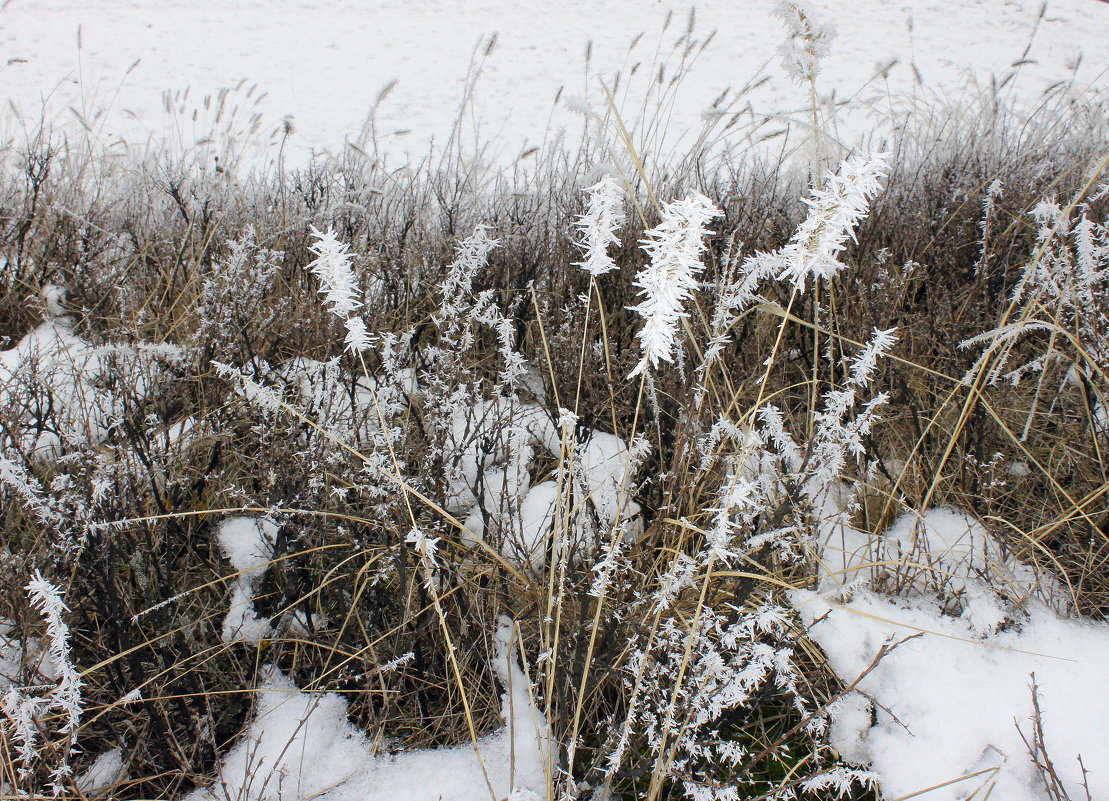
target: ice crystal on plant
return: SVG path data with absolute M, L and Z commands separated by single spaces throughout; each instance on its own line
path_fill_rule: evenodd
M 311 233 L 319 240 L 309 248 L 317 257 L 309 266 L 310 271 L 317 276 L 321 284 L 320 293 L 325 295 L 325 303 L 336 316 L 345 319 L 361 308 L 360 292 L 352 267 L 352 257 L 349 251 L 349 245 L 339 241 L 335 232 L 330 228 L 324 233 L 312 226 Z
M 786 26 L 788 38 L 778 49 L 783 65 L 790 76 L 800 83 L 811 82 L 818 73 L 821 60 L 827 55 L 837 34 L 834 24 L 817 20 L 807 5 L 797 0 L 788 0 L 776 4 L 774 14 L 780 18 Z
M 660 361 L 674 363 L 680 321 L 688 315 L 683 306 L 698 286 L 696 276 L 704 269 L 700 259 L 707 249 L 703 239 L 709 232 L 705 226 L 708 222 L 722 213 L 702 194 L 694 194 L 684 199 L 664 205 L 661 224 L 647 233 L 642 245 L 650 260 L 638 274 L 633 284 L 640 289 L 641 303 L 631 309 L 643 317 L 644 325 L 637 335 L 644 356 L 628 377 L 634 376 L 649 368 L 656 369 Z
M 777 260 L 781 268 L 778 278 L 793 284 L 803 292 L 809 280 L 834 276 L 844 268 L 838 257 L 854 234 L 853 229 L 867 213 L 870 201 L 878 192 L 887 169 L 885 154 L 860 154 L 843 161 L 837 174 L 829 174 L 822 189 L 812 191 L 812 196 L 803 200 L 809 208 L 808 215 L 791 240 L 778 254 Z
M 624 222 L 623 203 L 623 189 L 612 174 L 606 174 L 596 183 L 585 190 L 589 197 L 589 207 L 587 213 L 580 218 L 576 224 L 582 236 L 581 247 L 586 251 L 586 260 L 577 264 L 594 278 L 618 268 L 606 249 L 611 245 L 619 243 L 618 231 Z

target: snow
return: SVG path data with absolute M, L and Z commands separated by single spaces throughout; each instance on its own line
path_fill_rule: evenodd
M 1099 691 L 1109 655 L 1109 624 L 1063 619 L 1040 598 L 1063 610 L 1067 606 L 1057 583 L 1013 558 L 1006 558 L 981 522 L 956 510 L 938 509 L 903 516 L 880 537 L 870 538 L 843 522 L 825 527 L 820 592 L 795 590 L 791 600 L 836 673 L 851 690 L 832 707 L 831 741 L 843 758 L 857 765 L 869 764 L 879 777 L 884 798 L 901 798 L 916 794 L 938 801 L 987 796 L 1015 801 L 1045 801 L 1049 798 L 1024 741 L 1034 742 L 1033 676 L 1039 692 L 1045 748 L 1072 797 L 1085 797 L 1080 787 L 1083 763 L 1093 798 L 1109 795 L 1109 741 L 1102 733 L 1109 711 L 1109 695 Z
M 554 481 L 544 481 L 529 488 L 518 504 L 518 513 L 514 520 L 510 517 L 512 510 L 507 502 L 493 507 L 507 524 L 502 529 L 503 537 L 502 554 L 517 566 L 525 566 L 538 571 L 545 563 L 548 543 L 554 530 L 559 497 L 558 483 Z M 475 505 L 464 523 L 466 530 L 462 533 L 463 541 L 473 545 L 471 534 L 482 537 L 486 534 L 483 516 L 480 507 Z
M 528 465 L 533 447 L 542 446 L 553 437 L 553 427 L 544 411 L 536 405 L 520 403 L 510 398 L 499 398 L 490 401 L 479 400 L 470 404 L 459 404 L 453 413 L 446 436 L 446 452 L 455 455 L 454 471 L 445 506 L 451 512 L 466 513 L 477 503 L 480 494 L 489 510 L 501 510 L 503 497 L 512 498 L 526 494 L 531 480 Z
M 929 598 L 887 598 L 862 589 L 846 604 L 832 603 L 811 592 L 797 591 L 792 600 L 837 674 L 849 684 L 861 676 L 857 689 L 832 727 L 833 742 L 845 757 L 861 764 L 868 762 L 880 777 L 884 797 L 900 798 L 936 787 L 922 796 L 932 801 L 964 799 L 993 785 L 992 797 L 1015 801 L 1044 801 L 1048 798 L 1021 735 L 1033 742 L 1032 680 L 1039 686 L 1046 750 L 1073 798 L 1082 797 L 1080 755 L 1087 770 L 1091 796 L 1104 799 L 1109 793 L 1109 740 L 1103 733 L 1109 714 L 1109 697 L 1103 692 L 1105 664 L 1109 664 L 1109 628 L 1102 624 L 1062 619 L 1038 604 L 1004 631 L 984 636 L 970 618 L 945 616 L 939 604 Z M 868 673 L 863 675 L 883 646 L 901 642 Z
M 582 437 L 583 441 L 573 448 L 573 473 L 596 509 L 599 518 L 607 524 L 636 517 L 639 512 L 639 505 L 628 498 L 633 488 L 632 484 L 637 460 L 626 442 L 613 434 L 597 430 L 587 430 Z
M 528 2 L 417 0 L 402 4 L 373 0 L 202 0 L 184 5 L 168 0 L 17 0 L 0 6 L 6 106 L 0 117 L 0 146 L 19 142 L 37 118 L 118 154 L 160 149 L 256 164 L 281 157 L 295 167 L 319 150 L 339 151 L 349 143 L 411 161 L 454 136 L 489 162 L 502 164 L 543 142 L 583 135 L 590 110 L 605 113 L 600 81 L 622 73 L 617 99 L 638 136 L 656 121 L 655 152 L 687 145 L 717 96 L 729 86 L 757 83 L 739 102 L 751 106 L 750 124 L 786 124 L 803 118 L 808 92 L 792 80 L 776 54 L 786 35 L 769 2 L 699 1 L 693 26 L 689 4 L 670 8 L 654 0 Z M 837 504 L 819 533 L 819 592 L 796 591 L 792 602 L 849 691 L 833 706 L 832 744 L 848 762 L 873 766 L 886 797 L 1049 799 L 1028 750 L 1035 737 L 1032 682 L 1038 687 L 1045 747 L 1071 796 L 1078 799 L 1084 764 L 1091 797 L 1109 797 L 1109 694 L 1102 691 L 1109 654 L 1109 627 L 1060 617 L 1067 605 L 1058 585 L 1005 553 L 977 519 L 953 509 L 906 514 L 877 538 L 854 528 Z M 859 112 L 838 111 L 831 127 L 847 145 L 881 127 L 882 109 L 957 92 L 964 81 L 992 93 L 990 79 L 1025 61 L 1001 94 L 1029 105 L 1062 81 L 1072 97 L 1106 92 L 1109 55 L 1109 4 L 1086 0 L 1050 0 L 1040 20 L 1041 0 L 813 0 L 812 9 L 839 30 L 816 81 L 826 98 L 858 100 Z M 546 796 L 551 766 L 549 731 L 510 652 L 509 627 L 497 630 L 505 728 L 458 746 L 385 754 L 346 719 L 347 701 L 335 694 L 305 693 L 275 667 L 258 688 L 254 722 L 221 763 L 220 779 L 191 799 L 484 800 L 487 774 L 495 798 Z M 632 523 L 640 510 L 627 496 L 636 475 L 633 447 L 612 433 L 587 430 L 562 438 L 542 407 L 498 399 L 466 406 L 448 424 L 448 439 L 460 457 L 445 505 L 478 538 L 495 522 L 505 558 L 534 570 L 543 569 L 563 492 L 578 504 L 567 525 L 573 538 L 586 535 L 585 498 L 603 527 Z M 154 381 L 141 350 L 94 345 L 76 333 L 60 287 L 45 287 L 45 319 L 0 356 L 0 407 L 15 417 L 19 448 L 38 459 L 52 460 L 74 442 L 100 443 L 121 409 L 103 385 L 110 360 L 125 362 L 130 390 L 144 395 Z M 222 634 L 225 643 L 258 642 L 274 630 L 254 609 L 255 589 L 272 560 L 278 527 L 268 519 L 237 517 L 221 522 L 216 539 L 235 572 Z M 297 357 L 274 371 L 313 418 L 365 438 L 376 432 L 372 381 L 340 375 L 336 364 Z M 671 77 L 682 62 L 674 42 L 690 25 L 696 38 L 717 31 L 663 109 L 653 96 L 637 111 L 661 65 Z M 21 663 L 45 649 L 10 638 L 11 625 L 0 620 L 0 686 L 18 680 Z M 101 793 L 124 775 L 122 752 L 104 752 L 77 782 L 87 795 Z M 533 447 L 559 459 L 565 482 L 534 474 Z M 1109 410 L 1101 398 L 1092 411 L 1098 432 L 1109 432 Z M 191 418 L 165 431 L 168 441 L 185 439 L 197 424 Z M 482 71 L 465 116 L 466 76 L 478 62 Z M 47 387 L 54 406 L 45 420 L 39 408 Z M 49 680 L 54 666 L 41 657 L 39 671 Z M 1029 473 L 1020 461 L 1008 469 L 1015 478 Z
M 101 753 L 87 770 L 77 778 L 77 786 L 86 797 L 95 797 L 103 795 L 115 785 L 123 781 L 126 775 L 122 749 L 117 747 Z
M 174 346 L 141 343 L 134 346 L 94 345 L 74 333 L 74 319 L 66 313 L 61 304 L 65 297 L 65 289 L 48 284 L 42 290 L 47 316 L 45 320 L 23 336 L 13 348 L 0 352 L 0 408 L 11 423 L 11 429 L 5 429 L 4 439 L 11 439 L 11 431 L 18 432 L 17 447 L 29 456 L 46 462 L 55 459 L 75 444 L 99 444 L 107 437 L 110 427 L 124 412 L 128 400 L 141 399 L 151 390 L 159 374 L 158 361 L 179 359 L 180 350 Z M 113 391 L 113 383 L 126 388 L 126 392 Z
M 263 518 L 236 517 L 223 520 L 217 532 L 217 541 L 225 557 L 230 561 L 236 572 L 233 579 L 229 610 L 222 625 L 222 640 L 227 643 L 240 642 L 257 642 L 269 635 L 272 631 L 269 620 L 258 617 L 253 604 L 256 583 L 263 577 L 273 557 L 273 548 L 279 528 L 274 522 Z
M 549 733 L 544 719 L 530 696 L 530 684 L 511 656 L 511 625 L 503 618 L 496 633 L 498 652 L 494 667 L 505 691 L 501 698 L 505 728 L 480 736 L 476 743 L 390 754 L 380 753 L 363 733 L 347 721 L 347 702 L 336 693 L 310 694 L 299 691 L 293 681 L 272 666 L 258 691 L 255 717 L 247 732 L 224 758 L 216 782 L 191 794 L 186 801 L 299 801 L 323 796 L 330 801 L 483 801 L 488 798 L 525 797 L 526 791 L 546 798 L 550 770 Z
M 20 683 L 22 669 L 25 664 L 35 666 L 37 674 L 50 681 L 57 679 L 57 670 L 52 656 L 43 642 L 38 637 L 29 637 L 25 642 L 11 635 L 16 626 L 14 622 L 5 618 L 0 618 L 0 693 Z
M 622 438 L 600 430 L 581 428 L 573 442 L 563 442 L 547 412 L 539 406 L 504 398 L 460 405 L 453 415 L 446 451 L 456 454 L 454 474 L 444 507 L 463 518 L 462 542 L 473 545 L 476 538 L 487 538 L 495 525 L 502 554 L 515 565 L 539 571 L 546 563 L 549 542 L 556 528 L 557 509 L 573 485 L 574 504 L 563 528 L 572 540 L 563 544 L 572 550 L 583 543 L 593 514 L 603 528 L 627 523 L 626 532 L 634 537 L 640 506 L 630 498 L 636 471 L 635 453 Z M 532 485 L 532 450 L 541 448 L 560 461 L 569 479 L 562 485 L 550 479 Z
M 217 540 L 224 554 L 240 574 L 258 575 L 255 571 L 264 571 L 272 558 L 272 551 L 278 528 L 276 524 L 266 519 L 243 517 L 234 517 L 221 522 L 217 535 Z
M 66 441 L 100 442 L 106 435 L 111 408 L 110 399 L 96 388 L 95 383 L 101 372 L 100 359 L 91 345 L 73 333 L 73 319 L 58 313 L 57 299 L 62 294 L 57 287 L 47 287 L 48 308 L 53 315 L 24 336 L 13 348 L 0 353 L 0 407 L 14 415 L 21 431 L 18 445 L 24 452 L 43 459 L 49 459 L 60 454 Z
M 482 63 L 471 112 L 462 117 L 458 132 L 469 145 L 491 143 L 490 157 L 505 162 L 563 129 L 576 137 L 585 125 L 569 105 L 605 107 L 598 74 L 612 82 L 617 71 L 625 72 L 619 95 L 630 123 L 660 61 L 668 61 L 668 79 L 680 62 L 673 41 L 685 31 L 692 4 L 638 0 L 604 4 L 579 0 L 534 0 L 525 4 L 480 0 L 415 0 L 402 4 L 371 0 L 207 0 L 183 5 L 169 0 L 14 0 L 0 15 L 0 44 L 9 63 L 2 69 L 7 98 L 15 108 L 6 129 L 18 136 L 19 119 L 44 119 L 81 133 L 80 117 L 88 121 L 89 136 L 120 151 L 165 139 L 180 151 L 196 148 L 209 159 L 217 151 L 195 144 L 215 133 L 239 133 L 235 148 L 299 164 L 314 150 L 342 148 L 347 141 L 356 142 L 381 90 L 395 80 L 395 87 L 377 104 L 375 126 L 381 147 L 399 157 L 423 155 L 432 140 L 442 145 L 451 135 L 465 92 L 471 61 Z M 878 114 L 893 95 L 948 91 L 971 73 L 981 86 L 1008 70 L 1030 48 L 1019 78 L 1004 91 L 1032 103 L 1049 86 L 1074 77 L 1076 91 L 1105 88 L 1104 64 L 1109 64 L 1109 5 L 1091 0 L 1049 0 L 1043 20 L 1036 24 L 1041 0 L 858 0 L 852 3 L 812 0 L 814 14 L 834 23 L 839 32 L 817 78 L 823 94 L 873 101 Z M 695 38 L 718 32 L 681 82 L 665 134 L 669 141 L 700 128 L 703 114 L 722 90 L 768 78 L 745 95 L 757 114 L 778 115 L 805 109 L 808 95 L 788 76 L 776 52 L 786 35 L 768 0 L 752 3 L 706 0 L 696 3 Z M 871 128 L 873 117 L 842 123 L 843 136 Z M 295 126 L 282 145 L 284 117 Z M 648 102 L 648 118 L 662 119 L 652 101 Z M 662 29 L 670 9 L 675 14 L 666 33 Z M 482 56 L 494 33 L 496 45 Z
M 938 508 L 922 513 L 908 512 L 900 517 L 879 537 L 869 537 L 846 522 L 842 512 L 826 515 L 820 538 L 820 588 L 825 591 L 872 579 L 876 573 L 883 575 L 883 583 L 901 592 L 931 593 L 959 603 L 967 603 L 981 595 L 982 587 L 987 586 L 1018 602 L 1036 597 L 1060 610 L 1066 609 L 1066 597 L 1056 581 L 1046 574 L 1039 575 L 1018 560 L 1006 556 L 984 526 L 971 515 L 957 510 Z

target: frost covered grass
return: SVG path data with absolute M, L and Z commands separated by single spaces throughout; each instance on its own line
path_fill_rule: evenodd
M 859 154 L 840 149 L 817 102 L 773 159 L 758 143 L 663 157 L 645 137 L 592 110 L 579 148 L 555 144 L 512 173 L 485 171 L 461 154 L 395 169 L 358 151 L 323 157 L 301 171 L 240 173 L 185 159 L 112 160 L 43 130 L 0 154 L 0 479 L 2 532 L 0 780 L 6 796 L 234 799 L 690 799 L 883 797 L 1075 799 L 1109 793 L 1109 759 L 1096 733 L 1109 702 L 1096 677 L 1107 635 L 1109 324 L 1105 106 L 1074 101 L 1061 91 L 1030 112 L 986 96 L 973 113 L 941 98 L 886 107 L 902 133 Z M 786 3 L 788 66 L 815 99 L 831 29 Z

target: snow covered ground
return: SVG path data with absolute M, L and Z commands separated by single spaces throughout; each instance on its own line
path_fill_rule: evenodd
M 283 118 L 294 123 L 283 154 L 293 164 L 314 150 L 336 149 L 357 140 L 377 95 L 394 80 L 397 84 L 377 108 L 376 129 L 381 144 L 397 158 L 423 155 L 430 141 L 445 142 L 461 105 L 468 68 L 495 34 L 497 43 L 484 62 L 472 110 L 463 117 L 465 134 L 491 142 L 499 159 L 510 159 L 561 126 L 580 131 L 582 121 L 555 100 L 557 93 L 604 101 L 597 79 L 640 64 L 638 86 L 666 60 L 670 77 L 679 60 L 667 56 L 690 20 L 691 5 L 645 0 L 600 3 L 583 0 L 450 0 L 413 0 L 403 3 L 380 0 L 200 0 L 186 4 L 161 0 L 10 0 L 0 12 L 0 81 L 5 103 L 6 135 L 22 130 L 17 118 L 38 119 L 45 103 L 47 120 L 79 129 L 81 117 L 100 142 L 135 145 L 165 139 L 187 146 L 213 132 L 248 131 L 255 113 L 262 115 L 250 139 L 273 156 L 281 145 Z M 842 99 L 908 92 L 957 86 L 970 71 L 982 80 L 1005 72 L 1028 51 L 1018 82 L 1007 89 L 1031 101 L 1053 83 L 1075 77 L 1077 87 L 1105 87 L 1109 52 L 1109 4 L 1092 0 L 1050 0 L 1040 21 L 1041 0 L 857 0 L 851 3 L 816 0 L 811 8 L 837 24 L 839 34 L 821 74 L 821 91 Z M 706 0 L 696 4 L 694 38 L 717 32 L 678 91 L 669 125 L 672 135 L 699 126 L 700 116 L 722 90 L 767 77 L 748 97 L 756 112 L 778 114 L 805 107 L 807 95 L 790 81 L 774 58 L 783 33 L 769 0 Z M 222 115 L 217 113 L 220 89 L 230 89 Z M 629 43 L 644 34 L 629 56 Z

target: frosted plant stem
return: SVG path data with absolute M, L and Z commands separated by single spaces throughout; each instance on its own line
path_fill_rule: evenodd
M 607 582 L 596 597 L 594 614 L 588 647 L 584 659 L 582 677 L 579 684 L 570 738 L 568 742 L 568 754 L 567 775 L 572 775 L 581 720 L 585 697 L 585 692 L 590 672 L 590 667 L 599 629 L 599 623 L 608 589 Z M 642 404 L 647 376 L 645 370 L 640 376 L 635 409 L 630 431 L 635 432 L 642 408 Z M 625 471 L 618 504 L 618 510 L 623 503 L 629 471 Z M 619 527 L 617 523 L 613 529 L 613 536 L 619 536 Z
M 806 431 L 808 439 L 812 439 L 819 393 L 819 366 L 820 362 L 819 343 L 819 314 L 821 279 L 815 276 L 813 284 L 812 321 L 812 369 L 809 410 L 806 423 L 807 427 Z
M 425 575 L 425 583 L 433 604 L 447 648 L 447 653 L 451 666 L 453 676 L 459 691 L 474 751 L 492 801 L 499 801 L 478 745 L 478 736 L 466 688 L 457 659 L 456 650 L 433 580 L 427 552 L 417 549 L 421 567 Z M 390 456 L 395 474 L 402 487 L 402 495 L 413 530 L 418 528 L 417 522 L 407 489 L 407 483 L 402 481 L 399 464 L 379 402 L 376 390 L 371 383 L 370 391 L 378 421 Z M 357 353 L 364 373 L 368 372 L 362 352 Z
M 653 768 L 646 801 L 656 801 L 662 788 L 662 783 L 669 772 L 669 767 L 681 738 L 675 736 L 667 752 L 667 742 L 677 706 L 677 698 L 691 658 L 693 645 L 703 612 L 709 584 L 712 577 L 715 554 L 710 553 L 705 568 L 705 574 L 702 581 L 695 612 L 685 642 L 682 661 L 673 683 L 673 688 L 664 723 L 661 729 L 661 738 L 658 757 Z
M 1044 369 L 1040 374 L 1032 402 L 1030 406 L 1026 421 L 1020 436 L 1020 442 L 1026 442 L 1041 399 L 1044 382 L 1048 370 Z M 1049 359 L 1054 352 L 1054 347 L 1058 334 L 1054 329 L 1050 334 L 1045 353 L 1045 369 L 1046 367 L 1046 360 Z
M 669 754 L 664 754 L 669 732 L 669 725 L 673 719 L 678 693 L 691 657 L 693 640 L 692 633 L 699 624 L 709 583 L 713 574 L 712 567 L 716 555 L 710 554 L 708 564 L 701 586 L 697 608 L 686 643 L 682 661 L 674 682 L 674 687 L 667 710 L 666 725 L 662 729 L 662 739 L 648 790 L 646 801 L 656 801 L 662 787 L 662 779 L 666 773 L 666 766 L 671 760 L 676 747 L 677 740 L 671 745 Z M 777 334 L 770 356 L 767 360 L 765 370 L 761 380 L 759 392 L 754 408 L 759 408 L 762 404 L 770 374 L 784 335 L 785 324 L 799 295 L 799 290 L 795 287 L 792 292 L 785 316 Z M 749 429 L 743 447 L 743 454 L 749 449 L 753 429 Z

